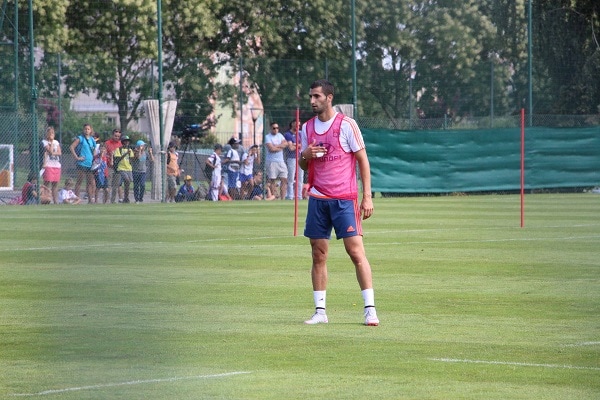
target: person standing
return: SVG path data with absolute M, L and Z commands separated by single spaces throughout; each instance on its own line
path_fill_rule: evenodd
M 138 140 L 134 149 L 134 157 L 132 161 L 133 185 L 135 204 L 143 202 L 145 191 L 147 168 L 147 159 L 154 163 L 154 158 L 151 147 L 146 147 L 146 143 L 142 140 Z
M 121 180 L 120 175 L 116 171 L 113 164 L 113 154 L 118 147 L 119 149 L 122 145 L 121 140 L 121 131 L 118 129 L 113 129 L 111 138 L 105 142 L 107 155 L 109 177 L 108 181 L 110 185 L 111 189 L 111 203 L 116 203 L 118 194 L 118 200 L 122 199 L 122 193 L 118 193 L 121 191 Z
M 120 178 L 123 183 L 123 203 L 129 203 L 129 191 L 131 183 L 133 180 L 132 167 L 131 162 L 134 157 L 134 153 L 130 146 L 130 138 L 126 136 L 121 137 L 122 146 L 116 149 L 113 154 L 113 164 L 116 168 L 116 172 L 120 175 Z
M 209 198 L 213 201 L 218 201 L 219 199 L 220 192 L 222 188 L 221 164 L 221 160 L 220 155 L 222 151 L 222 144 L 215 144 L 213 153 L 207 158 L 206 163 L 212 170 L 210 186 Z
M 304 177 L 304 171 L 300 168 L 298 168 L 298 176 L 296 176 L 297 163 L 296 162 L 296 150 L 299 143 L 297 145 L 297 128 L 296 119 L 290 122 L 288 131 L 284 132 L 284 136 L 288 145 L 284 151 L 286 165 L 288 173 L 287 174 L 287 180 L 288 184 L 287 188 L 286 199 L 290 200 L 294 200 L 294 187 L 296 187 L 297 193 L 296 195 L 299 200 L 302 199 L 302 188 Z M 293 185 L 295 181 L 296 186 Z
M 257 164 L 261 161 L 260 160 L 258 152 L 258 145 L 252 145 L 248 152 L 243 153 L 241 159 L 241 164 L 239 177 L 241 185 L 241 198 L 245 200 L 253 187 L 253 179 L 255 164 L 255 160 Z
M 79 192 L 81 184 L 84 178 L 86 179 L 86 189 L 89 203 L 94 203 L 95 199 L 95 175 L 93 170 L 91 169 L 93 160 L 96 153 L 96 143 L 92 135 L 92 128 L 90 124 L 84 124 L 82 134 L 77 136 L 71 145 L 70 150 L 76 161 L 77 176 L 74 193 L 79 197 Z
M 280 128 L 278 123 L 274 122 L 271 125 L 271 131 L 265 138 L 266 155 L 265 159 L 267 179 L 267 185 L 271 188 L 271 192 L 275 195 L 280 194 L 280 199 L 284 199 L 287 191 L 287 168 L 284 159 L 283 150 L 288 147 L 288 144 L 284 137 L 279 131 Z M 278 178 L 280 182 L 279 193 L 277 190 L 277 182 Z
M 61 178 L 61 167 L 60 156 L 62 155 L 60 143 L 55 138 L 55 131 L 53 127 L 48 127 L 46 130 L 45 138 L 42 142 L 44 152 L 43 159 L 43 165 L 44 171 L 43 176 L 43 184 L 51 190 L 51 194 L 54 204 L 58 204 L 58 184 Z
M 106 147 L 105 143 L 101 143 L 99 146 L 99 153 L 95 156 L 98 162 L 98 166 L 95 172 L 96 191 L 95 196 L 95 202 L 99 204 L 99 196 L 101 192 L 103 195 L 102 200 L 105 205 L 109 199 L 109 183 L 108 179 L 109 175 L 108 161 Z
M 227 176 L 228 188 L 227 190 L 230 197 L 235 200 L 239 200 L 240 198 L 239 190 L 238 185 L 240 169 L 240 155 L 238 150 L 241 142 L 238 138 L 233 137 L 227 142 L 231 147 L 227 152 L 222 163 L 227 165 Z
M 179 165 L 179 160 L 177 150 L 177 146 L 174 142 L 170 142 L 168 146 L 167 151 L 167 162 L 166 166 L 167 184 L 167 189 L 166 202 L 174 202 L 178 184 L 179 184 L 179 177 L 181 173 Z
M 334 86 L 326 80 L 317 80 L 311 84 L 309 93 L 312 110 L 317 115 L 303 125 L 301 133 L 301 158 L 298 165 L 309 173 L 309 198 L 304 235 L 309 238 L 312 250 L 312 267 L 311 272 L 314 300 L 316 311 L 306 324 L 327 323 L 326 306 L 326 289 L 328 278 L 327 261 L 331 232 L 334 228 L 337 239 L 343 239 L 345 249 L 355 267 L 357 277 L 364 303 L 364 323 L 368 326 L 376 326 L 380 324 L 376 313 L 371 268 L 363 245 L 361 219 L 367 219 L 373 215 L 370 167 L 362 135 L 355 121 L 333 110 Z M 362 200 L 358 204 L 358 190 L 356 170 L 358 164 L 363 187 Z

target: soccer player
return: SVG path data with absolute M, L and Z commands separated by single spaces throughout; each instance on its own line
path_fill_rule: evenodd
M 362 135 L 355 120 L 333 110 L 334 86 L 326 80 L 316 80 L 310 87 L 310 101 L 313 112 L 317 115 L 303 125 L 301 133 L 301 157 L 298 163 L 303 170 L 308 171 L 309 197 L 304 235 L 309 238 L 312 250 L 312 268 L 311 273 L 314 299 L 316 311 L 306 324 L 327 323 L 326 306 L 326 289 L 328 277 L 327 264 L 328 251 L 332 228 L 335 229 L 337 239 L 343 239 L 345 248 L 355 267 L 357 277 L 364 303 L 364 323 L 368 326 L 377 326 L 379 322 L 375 307 L 371 268 L 363 246 L 361 220 L 371 217 L 373 213 L 373 205 L 371 189 L 370 167 Z M 360 205 L 358 201 L 358 189 L 356 171 L 357 163 L 361 175 L 363 191 Z

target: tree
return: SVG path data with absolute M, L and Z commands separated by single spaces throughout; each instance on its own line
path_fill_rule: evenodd
M 490 54 L 490 61 L 493 65 L 496 79 L 494 83 L 498 89 L 495 101 L 498 112 L 506 114 L 517 113 L 521 108 L 526 107 L 526 100 L 528 96 L 528 37 L 527 28 L 528 20 L 526 4 L 528 0 L 484 0 L 481 4 L 481 11 L 489 18 L 496 28 L 496 32 Z
M 600 74 L 600 2 L 593 0 L 560 0 L 552 2 L 533 2 L 534 34 L 534 63 L 536 77 L 548 79 L 538 79 L 534 94 L 534 109 L 535 113 L 552 114 L 595 114 L 600 112 L 600 86 L 598 78 Z
M 117 104 L 121 129 L 126 131 L 128 123 L 138 117 L 142 100 L 148 97 L 153 72 L 150 68 L 156 53 L 156 2 L 152 0 L 109 0 L 70 2 L 66 15 L 69 39 L 64 47 L 69 56 L 65 67 L 66 83 L 69 95 L 74 95 L 77 91 L 95 92 L 100 100 Z
M 393 119 L 408 116 L 409 79 L 413 79 L 417 61 L 420 57 L 421 51 L 416 33 L 419 25 L 418 15 L 413 12 L 405 1 L 395 0 L 385 3 L 370 3 L 361 5 L 360 14 L 362 23 L 360 33 L 362 37 L 360 48 L 362 80 L 361 107 L 364 113 L 371 116 L 382 116 Z

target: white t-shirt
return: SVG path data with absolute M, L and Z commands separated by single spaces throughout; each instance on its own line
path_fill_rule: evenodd
M 60 204 L 65 202 L 65 200 L 69 200 L 77 198 L 77 197 L 73 191 L 73 190 L 64 188 L 59 191 L 58 196 L 58 203 Z
M 248 152 L 247 152 L 242 155 L 240 173 L 244 175 L 249 175 L 253 174 L 253 167 L 254 161 L 256 157 L 255 155 L 250 156 Z M 249 161 L 246 165 L 245 161 L 247 160 Z
M 268 143 L 278 146 L 283 142 L 287 142 L 284 136 L 280 133 L 275 134 L 269 133 L 264 137 L 266 153 L 265 161 L 266 163 L 273 162 L 284 162 L 284 158 L 283 149 L 279 149 L 278 151 L 274 152 L 270 151 L 266 145 Z
M 231 148 L 227 153 L 226 158 L 230 160 L 227 162 L 228 170 L 234 172 L 239 171 L 240 167 L 240 159 L 239 152 L 235 149 Z
M 52 168 L 61 168 L 60 157 L 59 155 L 50 155 L 44 152 L 44 166 Z M 57 152 L 60 145 L 57 140 L 53 140 L 51 144 L 52 150 L 53 152 Z M 50 142 L 44 139 L 42 143 L 45 149 L 50 143 Z
M 347 152 L 356 152 L 365 148 L 363 139 L 358 128 L 353 120 L 344 119 L 341 124 L 340 129 L 340 146 Z M 334 121 L 337 113 L 329 120 L 324 122 L 315 117 L 315 132 L 317 136 L 325 134 L 330 128 Z M 306 129 L 306 122 L 302 127 L 300 134 L 301 140 L 301 152 L 308 147 Z M 354 126 L 357 129 L 359 134 L 355 134 Z

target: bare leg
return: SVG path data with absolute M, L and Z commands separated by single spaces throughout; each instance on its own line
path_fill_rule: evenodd
M 94 173 L 90 171 L 86 173 L 86 188 L 88 196 L 88 203 L 94 203 L 95 201 L 95 197 L 96 187 Z
M 313 289 L 315 291 L 322 291 L 326 290 L 328 278 L 328 274 L 326 260 L 327 262 L 329 240 L 325 239 L 310 239 L 312 251 L 312 265 L 311 274 Z
M 370 265 L 366 255 L 363 243 L 362 236 L 352 236 L 354 237 L 343 238 L 346 251 L 350 257 L 355 267 L 357 279 L 361 290 L 370 289 L 373 287 L 372 282 L 372 273 Z
M 280 199 L 285 199 L 287 195 L 287 179 L 283 179 L 283 177 L 280 181 Z

